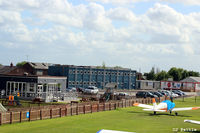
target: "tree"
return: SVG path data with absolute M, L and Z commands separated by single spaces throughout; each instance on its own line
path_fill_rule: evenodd
M 102 63 L 102 68 L 105 69 L 106 69 L 106 65 L 104 61 Z
M 170 77 L 166 71 L 162 70 L 162 71 L 156 74 L 156 79 L 157 81 L 166 80 Z
M 182 76 L 181 80 L 185 79 L 185 78 L 189 77 L 189 74 L 187 70 L 183 70 L 181 74 Z
M 25 61 L 21 61 L 23 62 L 19 62 L 15 65 L 19 67 L 22 66 L 28 62 Z
M 155 68 L 153 66 L 151 70 L 149 73 L 146 73 L 143 75 L 147 77 L 147 80 L 155 80 L 156 78 L 155 72 Z
M 181 75 L 182 77 L 181 72 L 183 70 L 179 69 L 175 68 L 177 67 L 172 67 L 168 72 L 169 75 L 172 76 L 173 80 L 176 81 L 180 81 L 181 79 Z
M 188 75 L 191 76 L 199 77 L 200 76 L 199 72 L 189 71 L 188 70 Z
M 1 67 L 3 65 L 1 64 L 0 64 Z

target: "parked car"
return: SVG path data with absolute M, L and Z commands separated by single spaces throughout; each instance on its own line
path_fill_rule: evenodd
M 176 90 L 172 90 L 172 92 L 179 95 L 179 96 L 183 96 L 184 95 L 180 92 Z
M 163 97 L 164 95 L 158 92 L 155 92 L 151 91 L 151 93 L 158 96 L 159 97 Z
M 177 97 L 180 95 L 174 93 L 171 91 L 165 90 L 165 92 L 166 92 L 170 95 L 168 96 Z
M 170 95 L 166 92 L 159 90 L 158 92 L 160 93 L 164 96 L 168 96 Z
M 179 90 L 175 90 L 179 92 L 184 96 L 186 95 L 183 91 Z
M 74 87 L 69 87 L 65 90 L 68 92 L 76 92 L 78 90 Z
M 130 96 L 128 94 L 124 92 L 121 92 L 117 95 L 122 96 Z
M 84 93 L 85 92 L 85 88 L 79 87 L 77 89 L 78 92 Z
M 99 91 L 97 87 L 93 86 L 88 86 L 88 88 L 86 88 L 84 92 L 90 94 L 97 94 Z
M 147 98 L 148 97 L 153 98 L 157 97 L 157 96 L 149 92 L 144 91 L 140 91 L 136 93 L 136 97 L 139 98 Z

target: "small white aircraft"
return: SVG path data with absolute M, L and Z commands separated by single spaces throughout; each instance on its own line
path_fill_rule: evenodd
M 200 124 L 200 121 L 190 120 L 184 120 L 184 122 L 186 122 L 196 124 Z
M 135 133 L 133 132 L 129 132 L 119 131 L 109 130 L 105 130 L 103 129 L 97 132 L 98 133 Z
M 168 100 L 163 101 L 157 105 L 154 97 L 152 100 L 153 102 L 153 106 L 144 104 L 136 103 L 132 104 L 135 106 L 138 106 L 146 109 L 142 109 L 145 111 L 153 111 L 155 116 L 156 112 L 168 112 L 169 110 L 170 114 L 174 111 L 176 116 L 177 115 L 178 115 L 177 111 L 182 111 L 191 110 L 195 110 L 200 109 L 200 107 L 193 107 L 177 108 L 173 108 L 175 107 L 175 103 L 172 102 Z

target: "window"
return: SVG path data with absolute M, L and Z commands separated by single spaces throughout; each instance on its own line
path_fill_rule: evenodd
M 69 70 L 69 73 L 72 74 L 72 70 Z
M 29 87 L 29 91 L 32 92 L 36 91 L 35 90 L 34 87 L 34 83 L 30 83 Z
M 77 74 L 79 74 L 79 71 L 77 69 Z

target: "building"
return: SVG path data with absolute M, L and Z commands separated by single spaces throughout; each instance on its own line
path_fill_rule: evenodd
M 11 62 L 10 66 L 0 66 L 0 75 L 8 75 L 13 73 L 17 73 L 16 72 L 17 67 L 15 65 L 14 67 L 12 63 Z
M 54 76 L 66 76 L 67 78 L 67 87 L 83 87 L 85 88 L 91 85 L 95 86 L 99 88 L 105 88 L 105 85 L 108 83 L 117 83 L 117 88 L 120 89 L 135 89 L 136 85 L 136 71 L 130 69 L 122 68 L 107 68 L 109 67 L 104 68 L 100 68 L 92 66 L 84 66 L 64 65 L 55 65 L 49 67 L 48 74 Z
M 10 65 L 11 66 L 0 66 L 0 75 L 29 75 L 29 76 L 33 75 L 37 75 L 39 76 L 44 75 L 48 75 L 48 67 L 52 64 L 46 63 L 38 63 L 28 62 L 23 65 L 21 66 L 13 66 L 12 62 Z
M 52 64 L 48 63 L 38 63 L 32 62 L 28 62 L 21 67 L 30 75 L 48 75 L 48 67 Z
M 45 76 L 30 76 L 12 75 L 0 75 L 0 91 L 6 96 L 13 95 L 17 95 L 15 94 L 19 93 L 21 98 L 28 99 L 32 99 L 37 97 L 40 98 L 44 99 L 47 101 L 51 101 L 56 95 L 56 94 L 65 92 L 66 90 L 66 77 Z
M 200 91 L 200 77 L 188 77 L 180 81 L 161 81 L 161 89 L 179 89 L 184 91 L 195 92 Z
M 160 89 L 161 88 L 160 83 L 160 81 L 156 81 L 144 80 L 137 80 L 136 83 L 136 89 L 143 89 L 141 90 L 150 89 Z

